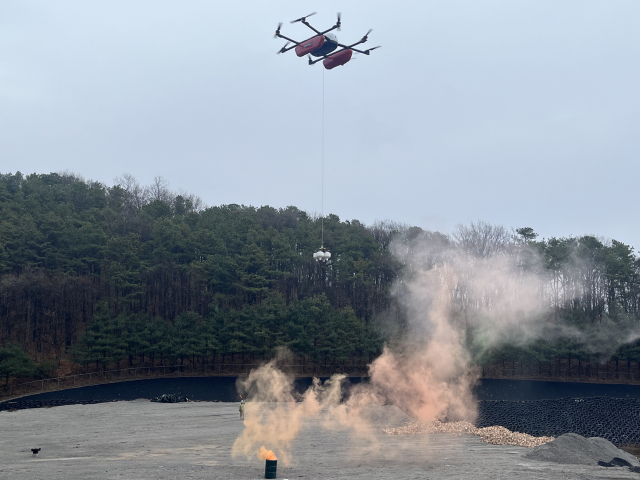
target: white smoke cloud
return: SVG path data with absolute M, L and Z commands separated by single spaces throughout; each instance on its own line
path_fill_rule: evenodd
M 563 338 L 577 342 L 587 349 L 614 351 L 622 344 L 640 338 L 637 326 L 607 325 L 581 329 L 559 322 L 554 316 L 546 294 L 548 279 L 538 255 L 525 244 L 502 245 L 497 243 L 503 236 L 493 234 L 494 245 L 477 250 L 457 243 L 442 235 L 425 232 L 410 239 L 400 238 L 391 245 L 392 252 L 404 267 L 404 274 L 394 287 L 394 295 L 403 311 L 404 327 L 391 329 L 393 337 L 380 356 L 369 366 L 370 382 L 354 386 L 347 399 L 342 398 L 342 376 L 333 377 L 322 386 L 316 379 L 299 402 L 294 402 L 293 379 L 278 370 L 275 361 L 251 372 L 248 378 L 239 382 L 239 388 L 249 396 L 244 430 L 234 445 L 233 455 L 255 456 L 263 444 L 273 449 L 288 465 L 292 443 L 306 420 L 325 412 L 334 420 L 324 428 L 348 428 L 355 435 L 370 439 L 370 449 L 376 449 L 376 442 L 372 427 L 361 413 L 368 404 L 394 404 L 411 416 L 425 422 L 437 420 L 461 420 L 473 422 L 477 414 L 477 402 L 472 391 L 480 375 L 476 363 L 497 348 L 507 345 L 526 346 L 540 340 L 548 341 Z

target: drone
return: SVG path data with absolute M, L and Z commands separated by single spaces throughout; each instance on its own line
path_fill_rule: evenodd
M 330 70 L 336 67 L 344 65 L 350 61 L 354 52 L 367 55 L 372 51 L 381 47 L 377 46 L 366 50 L 360 50 L 353 47 L 367 42 L 371 29 L 357 42 L 350 45 L 344 45 L 338 42 L 336 35 L 330 32 L 334 30 L 340 31 L 341 21 L 341 13 L 337 13 L 337 21 L 335 25 L 328 29 L 323 31 L 319 31 L 307 22 L 307 18 L 318 13 L 314 12 L 305 16 L 289 22 L 294 23 L 300 22 L 315 32 L 316 35 L 300 42 L 294 40 L 281 34 L 282 21 L 279 23 L 275 33 L 274 38 L 282 38 L 288 41 L 277 53 L 278 54 L 294 49 L 298 57 L 302 57 L 308 54 L 308 60 L 309 66 L 322 61 L 325 68 Z M 310 56 L 319 57 L 315 60 Z M 337 50 L 339 46 L 341 49 Z M 290 46 L 291 43 L 295 44 Z

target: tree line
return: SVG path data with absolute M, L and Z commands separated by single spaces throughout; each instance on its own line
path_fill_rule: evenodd
M 376 234 L 358 221 L 342 221 L 333 214 L 324 219 L 325 245 L 335 252 L 331 265 L 314 261 L 311 254 L 319 248 L 321 220 L 294 207 L 283 209 L 234 205 L 204 208 L 197 197 L 170 192 L 160 178 L 150 187 L 143 187 L 127 175 L 110 187 L 66 174 L 24 175 L 17 173 L 0 176 L 0 344 L 20 344 L 38 361 L 50 358 L 73 358 L 83 362 L 95 357 L 102 341 L 109 345 L 128 341 L 124 336 L 139 330 L 171 339 L 163 351 L 151 337 L 145 339 L 152 347 L 144 358 L 184 358 L 183 351 L 216 351 L 271 354 L 282 345 L 314 358 L 342 358 L 352 351 L 367 355 L 379 352 L 383 342 L 371 323 L 375 314 L 389 307 L 391 285 L 397 275 L 395 261 L 381 242 L 388 242 L 392 232 L 383 228 Z M 190 318 L 207 347 L 178 345 L 184 320 Z M 104 358 L 116 361 L 120 347 L 112 352 L 102 351 Z M 313 321 L 299 313 L 305 308 L 315 316 Z M 118 338 L 105 340 L 110 328 Z
M 591 236 L 539 240 L 531 227 L 512 231 L 480 222 L 446 235 L 388 221 L 371 226 L 330 215 L 324 218 L 324 244 L 333 254 L 331 263 L 315 262 L 311 256 L 319 247 L 321 219 L 292 206 L 282 209 L 233 205 L 207 207 L 194 195 L 172 192 L 159 176 L 146 188 L 126 174 L 109 186 L 70 174 L 0 174 L 0 347 L 15 349 L 17 345 L 37 363 L 65 358 L 96 369 L 118 364 L 206 362 L 222 355 L 243 354 L 269 356 L 283 346 L 313 362 L 340 361 L 356 356 L 371 358 L 379 353 L 385 340 L 404 325 L 404 310 L 391 293 L 394 282 L 412 268 L 392 254 L 392 245 L 425 237 L 461 248 L 482 259 L 499 251 L 521 249 L 525 244 L 538 254 L 545 284 L 540 289 L 556 319 L 567 319 L 582 328 L 604 321 L 637 322 L 639 318 L 640 264 L 631 247 L 616 241 L 606 242 Z M 385 317 L 384 328 L 379 328 L 377 318 Z M 521 268 L 529 268 L 524 257 Z

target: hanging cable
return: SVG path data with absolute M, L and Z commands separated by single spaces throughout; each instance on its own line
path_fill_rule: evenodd
M 325 139 L 325 78 L 324 67 L 322 71 L 322 116 L 321 120 L 322 124 L 321 129 L 321 202 L 321 246 L 319 250 L 313 254 L 313 259 L 317 261 L 330 262 L 331 254 L 324 246 L 324 173 Z
M 323 226 L 324 216 L 324 144 L 325 122 L 325 79 L 324 68 L 322 68 L 322 135 L 321 158 L 321 246 L 324 247 L 324 230 Z
M 325 138 L 325 80 L 324 67 L 322 71 L 322 116 L 321 120 L 322 124 L 321 129 L 321 202 L 321 246 L 319 250 L 313 254 L 314 260 L 319 261 L 328 262 L 331 257 L 331 253 L 324 247 L 324 172 Z

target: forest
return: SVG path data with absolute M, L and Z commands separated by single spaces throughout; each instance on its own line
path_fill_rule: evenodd
M 403 329 L 406 313 L 393 292 L 395 282 L 413 268 L 393 253 L 393 246 L 427 238 L 458 248 L 482 260 L 500 251 L 535 252 L 543 281 L 539 293 L 549 308 L 548 322 L 567 322 L 582 330 L 608 322 L 630 329 L 640 320 L 640 262 L 631 247 L 615 240 L 607 241 L 592 236 L 540 239 L 531 227 L 507 229 L 478 222 L 447 235 L 389 221 L 368 226 L 356 220 L 345 221 L 334 215 L 324 217 L 324 244 L 333 254 L 331 263 L 315 262 L 311 255 L 320 247 L 321 219 L 292 206 L 282 209 L 236 205 L 206 207 L 196 195 L 172 192 L 160 176 L 150 186 L 141 186 L 132 176 L 124 175 L 109 186 L 66 173 L 24 174 L 0 174 L 0 375 L 6 378 L 52 375 L 62 360 L 95 370 L 143 364 L 157 365 L 213 362 L 227 355 L 270 357 L 283 346 L 310 363 L 345 362 L 358 358 L 368 362 L 382 351 L 383 344 Z M 526 356 L 543 360 L 565 355 L 597 358 L 597 348 L 559 338 L 526 346 L 506 346 L 477 361 L 494 362 Z M 636 339 L 612 353 L 637 362 L 640 356 Z

